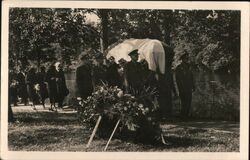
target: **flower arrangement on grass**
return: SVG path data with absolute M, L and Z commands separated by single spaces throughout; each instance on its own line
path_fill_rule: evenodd
M 141 132 L 142 129 L 148 131 L 153 129 L 155 133 L 160 130 L 159 125 L 157 122 L 155 114 L 158 106 L 154 98 L 156 93 L 154 89 L 149 88 L 145 88 L 141 91 L 133 95 L 125 93 L 120 88 L 116 87 L 108 86 L 106 83 L 101 86 L 97 86 L 94 93 L 86 99 L 79 99 L 80 106 L 78 110 L 79 119 L 83 122 L 87 124 L 93 129 L 99 115 L 101 115 L 104 117 L 101 123 L 103 123 L 101 131 L 98 132 L 104 135 L 104 132 L 111 133 L 114 126 L 118 119 L 120 119 L 120 125 L 119 129 L 120 133 L 125 130 L 133 131 L 137 133 Z M 107 125 L 104 124 L 107 123 Z M 119 135 L 119 133 L 116 134 Z

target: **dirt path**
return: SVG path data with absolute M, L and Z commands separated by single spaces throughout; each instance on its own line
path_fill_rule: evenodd
M 51 111 L 49 110 L 50 106 L 48 105 L 46 105 L 44 109 L 42 105 L 37 105 L 34 110 L 34 108 L 30 106 L 26 106 L 21 105 L 13 107 L 12 106 L 14 117 L 23 119 L 27 119 L 31 118 L 34 120 L 43 122 L 41 121 L 76 121 L 77 119 L 76 111 L 71 108 L 68 108 L 67 106 L 62 109 L 57 109 L 57 111 Z

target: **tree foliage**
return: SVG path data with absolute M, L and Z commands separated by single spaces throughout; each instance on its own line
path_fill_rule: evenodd
M 72 9 L 58 9 L 24 8 L 11 8 L 10 11 L 10 26 L 9 24 L 10 32 L 10 52 L 11 66 L 18 61 L 11 62 L 16 59 L 20 60 L 22 64 L 27 64 L 26 60 L 36 61 L 38 64 L 42 62 L 57 60 L 62 60 L 67 63 L 71 63 L 69 61 L 83 50 L 91 47 L 95 47 L 99 45 L 99 41 L 97 40 L 98 34 L 94 27 L 90 25 L 85 23 L 85 19 L 84 15 L 88 10 Z
M 10 58 L 11 64 L 15 64 L 19 59 L 23 63 L 28 60 L 35 61 L 39 64 L 40 63 L 57 59 L 63 60 L 69 64 L 84 50 L 90 48 L 97 50 L 105 49 L 110 45 L 120 40 L 128 38 L 148 38 L 157 39 L 172 46 L 175 52 L 175 57 L 174 66 L 178 64 L 178 56 L 185 50 L 189 51 L 191 61 L 194 66 L 202 66 L 210 70 L 217 71 L 239 71 L 240 57 L 240 11 L 214 10 L 156 10 L 152 9 L 148 10 L 128 9 L 68 9 L 34 8 L 10 8 Z M 86 21 L 86 13 L 96 14 L 100 19 L 100 23 L 95 25 Z

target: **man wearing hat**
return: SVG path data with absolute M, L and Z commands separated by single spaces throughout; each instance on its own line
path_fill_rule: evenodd
M 80 97 L 85 98 L 86 98 L 92 94 L 93 90 L 93 84 L 92 77 L 91 68 L 89 64 L 89 56 L 87 54 L 83 54 L 80 56 L 81 64 L 76 70 L 76 81 L 77 87 Z
M 187 51 L 184 51 L 184 53 L 180 58 L 182 61 L 180 65 L 176 68 L 176 78 L 177 86 L 179 91 L 179 95 L 181 100 L 181 115 L 183 119 L 188 118 L 190 112 L 192 97 L 192 93 L 195 89 L 194 80 L 192 72 L 190 68 L 190 64 L 188 62 L 188 55 Z
M 134 50 L 128 54 L 131 58 L 131 61 L 126 64 L 125 67 L 124 73 L 125 77 L 126 87 L 127 89 L 131 88 L 135 90 L 140 90 L 143 86 L 143 73 L 144 71 L 141 63 L 138 62 L 139 54 L 138 55 L 138 50 Z

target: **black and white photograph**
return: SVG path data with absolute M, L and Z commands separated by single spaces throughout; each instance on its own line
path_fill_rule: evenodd
M 43 1 L 3 1 L 2 16 L 1 87 L 1 159 L 6 160 L 33 159 L 84 159 L 88 158 L 107 159 L 226 159 L 244 160 L 248 159 L 249 125 L 249 3 L 245 3 L 215 2 L 187 2 L 119 1 L 60 1 L 49 2 Z

